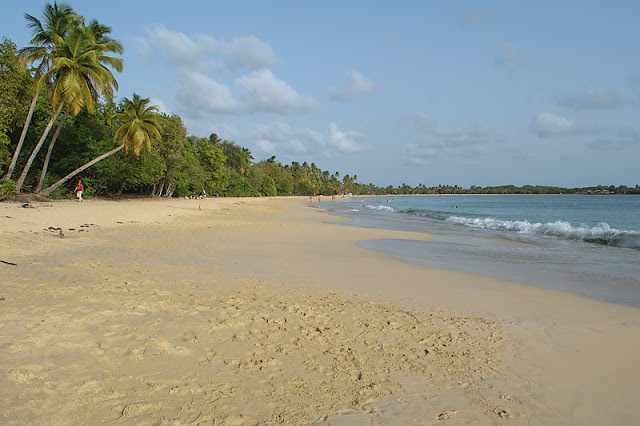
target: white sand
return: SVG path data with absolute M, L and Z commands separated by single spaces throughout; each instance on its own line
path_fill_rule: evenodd
M 640 419 L 640 373 L 636 359 L 640 343 L 640 310 L 594 301 L 576 296 L 473 275 L 422 267 L 356 247 L 355 241 L 372 238 L 430 238 L 417 234 L 350 227 L 328 223 L 337 219 L 307 205 L 309 199 L 262 199 L 164 200 L 57 202 L 27 210 L 10 203 L 0 204 L 0 260 L 17 264 L 0 263 L 0 414 L 2 424 L 85 424 L 113 421 L 141 424 L 194 423 L 234 424 L 303 423 L 455 424 L 464 422 L 530 424 L 636 424 Z

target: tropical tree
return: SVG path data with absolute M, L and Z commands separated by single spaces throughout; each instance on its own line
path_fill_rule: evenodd
M 51 59 L 51 66 L 42 79 L 53 81 L 52 105 L 57 106 L 56 110 L 42 136 L 28 160 L 16 185 L 19 193 L 29 170 L 48 133 L 61 110 L 65 104 L 68 109 L 59 125 L 60 129 L 69 113 L 75 117 L 85 106 L 91 114 L 94 110 L 94 102 L 102 95 L 108 99 L 112 99 L 114 89 L 117 89 L 117 82 L 109 67 L 122 71 L 123 62 L 121 58 L 109 56 L 105 53 L 123 53 L 123 48 L 119 42 L 108 37 L 111 29 L 94 20 L 87 26 L 83 25 L 69 30 L 65 39 L 62 39 Z M 52 139 L 47 157 L 44 164 L 37 192 L 41 187 L 58 130 Z
M 5 171 L 4 165 L 9 165 L 11 155 L 7 148 L 10 143 L 10 139 L 9 135 L 16 128 L 16 124 L 24 119 L 26 115 L 31 96 L 29 92 L 31 78 L 20 69 L 17 46 L 10 39 L 4 38 L 0 46 L 0 170 Z
M 47 83 L 45 76 L 50 68 L 52 58 L 55 54 L 58 47 L 66 37 L 68 30 L 77 24 L 81 19 L 70 6 L 64 3 L 59 4 L 54 2 L 54 4 L 46 3 L 43 9 L 44 18 L 42 21 L 26 13 L 27 26 L 31 31 L 33 36 L 28 47 L 21 49 L 19 54 L 22 68 L 25 69 L 35 63 L 39 62 L 35 69 L 35 91 L 19 141 L 13 155 L 5 180 L 10 179 L 16 164 L 25 139 L 30 122 L 40 93 Z
M 127 153 L 130 146 L 138 157 L 145 146 L 149 152 L 151 148 L 151 134 L 159 138 L 161 129 L 160 121 L 160 117 L 157 106 L 150 105 L 150 99 L 141 97 L 134 92 L 132 99 L 125 98 L 122 103 L 122 112 L 115 114 L 112 118 L 120 125 L 114 136 L 114 140 L 123 142 L 119 146 L 100 156 L 94 159 L 70 173 L 49 187 L 41 191 L 40 194 L 48 196 L 56 189 L 69 180 L 94 164 L 116 153 L 124 148 Z
M 159 163 L 163 165 L 163 172 L 159 179 L 153 185 L 152 195 L 159 196 L 173 194 L 180 178 L 180 173 L 184 166 L 184 157 L 181 156 L 186 138 L 186 129 L 181 119 L 178 115 L 168 115 L 162 114 L 161 119 L 161 136 L 153 146 L 153 151 L 156 155 Z
M 225 140 L 221 144 L 223 152 L 226 157 L 226 165 L 231 170 L 246 176 L 247 174 L 253 158 L 249 149 L 240 146 L 233 142 L 231 142 Z
M 67 76 L 67 89 L 64 93 L 66 98 L 67 108 L 49 145 L 39 181 L 36 187 L 36 192 L 40 191 L 43 185 L 54 144 L 70 112 L 75 118 L 82 109 L 79 101 L 86 102 L 87 109 L 90 113 L 94 113 L 94 101 L 102 94 L 110 102 L 113 96 L 113 88 L 117 89 L 117 82 L 111 73 L 105 65 L 111 66 L 119 72 L 122 72 L 122 59 L 104 55 L 105 52 L 123 54 L 123 47 L 118 41 L 111 39 L 108 35 L 111 31 L 110 27 L 101 24 L 94 19 L 84 30 L 89 33 L 84 35 L 94 39 L 92 50 L 98 63 L 97 70 L 101 73 L 90 72 L 83 76 L 85 85 L 77 83 L 81 77 L 80 73 L 74 74 L 68 70 L 61 73 L 63 78 Z M 83 91 L 83 86 L 87 86 L 91 96 L 76 102 L 75 109 L 73 103 L 69 104 L 69 98 L 74 98 L 74 92 Z M 105 87 L 101 89 L 92 74 L 101 74 L 104 79 Z M 75 80 L 68 75 L 75 76 Z
M 200 163 L 205 172 L 205 184 L 207 192 L 212 195 L 223 193 L 228 185 L 229 173 L 225 170 L 225 166 L 227 159 L 223 151 L 222 145 L 217 140 L 214 133 L 208 139 L 204 138 L 199 138 L 196 145 Z M 198 192 L 203 191 L 200 188 Z

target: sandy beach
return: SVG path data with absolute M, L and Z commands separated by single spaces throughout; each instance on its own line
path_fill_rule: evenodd
M 637 424 L 640 420 L 640 367 L 640 309 L 609 304 L 569 294 L 459 272 L 423 267 L 356 246 L 357 241 L 386 238 L 430 240 L 427 234 L 350 227 L 320 209 L 309 207 L 308 197 L 247 199 L 213 198 L 201 200 L 165 199 L 58 201 L 22 208 L 18 203 L 0 203 L 0 420 L 1 424 L 207 424 L 246 425 L 269 424 Z

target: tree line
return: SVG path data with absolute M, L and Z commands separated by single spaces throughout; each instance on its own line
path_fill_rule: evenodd
M 189 136 L 179 115 L 159 113 L 148 99 L 136 94 L 115 105 L 113 98 L 118 86 L 113 72 L 123 72 L 123 61 L 117 55 L 124 53 L 122 45 L 110 37 L 111 29 L 95 20 L 87 21 L 65 3 L 46 3 L 42 12 L 42 20 L 26 13 L 27 27 L 33 34 L 29 46 L 20 49 L 6 37 L 0 45 L 0 171 L 3 176 L 0 195 L 29 192 L 49 196 L 67 197 L 76 183 L 71 178 L 82 177 L 86 194 L 145 194 L 157 196 L 188 196 L 204 192 L 226 196 L 254 196 L 336 194 L 343 192 L 361 193 L 356 177 L 322 170 L 313 163 L 283 165 L 273 157 L 255 163 L 249 150 L 232 141 L 222 140 L 214 133 L 207 137 Z
M 630 187 L 623 185 L 616 186 L 612 185 L 607 186 L 603 185 L 584 187 L 577 187 L 571 188 L 551 186 L 539 186 L 525 185 L 520 187 L 512 185 L 494 186 L 490 186 L 484 187 L 472 185 L 468 188 L 464 188 L 457 186 L 441 185 L 428 187 L 422 184 L 413 187 L 403 184 L 397 187 L 389 186 L 385 188 L 381 188 L 369 187 L 370 193 L 380 195 L 415 195 L 419 194 L 426 195 L 487 194 L 499 195 L 500 194 L 545 194 L 549 195 L 556 194 L 570 194 L 603 195 L 611 194 L 630 195 L 636 195 L 640 194 L 640 186 Z

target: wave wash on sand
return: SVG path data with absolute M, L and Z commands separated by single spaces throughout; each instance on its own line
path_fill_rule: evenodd
M 340 220 L 308 206 L 305 199 L 208 199 L 204 200 L 167 200 L 56 202 L 25 210 L 16 204 L 0 204 L 0 296 L 0 416 L 3 424 L 85 424 L 108 421 L 139 423 L 290 424 L 315 423 L 434 424 L 450 423 L 633 424 L 640 418 L 637 402 L 640 377 L 635 358 L 640 344 L 640 310 L 594 301 L 576 296 L 468 274 L 423 267 L 357 247 L 356 242 L 375 238 L 430 239 L 424 234 L 350 227 L 326 222 Z

